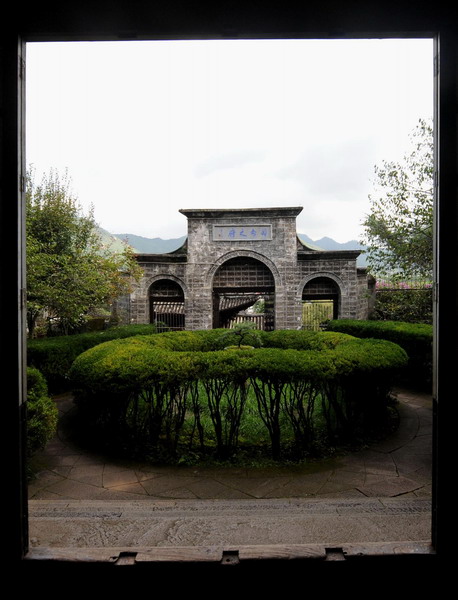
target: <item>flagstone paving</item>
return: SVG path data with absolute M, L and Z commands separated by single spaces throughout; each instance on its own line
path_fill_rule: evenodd
M 63 426 L 59 427 L 56 437 L 33 460 L 35 478 L 29 483 L 29 497 L 30 501 L 43 499 L 82 500 L 132 500 L 144 498 L 173 499 L 242 499 L 376 497 L 414 497 L 425 498 L 431 496 L 432 439 L 432 398 L 426 394 L 398 390 L 400 421 L 399 429 L 386 439 L 374 444 L 368 449 L 316 463 L 305 464 L 299 468 L 285 467 L 261 468 L 217 468 L 156 466 L 129 462 L 125 460 L 110 460 L 102 456 L 85 452 L 68 439 Z M 63 395 L 56 399 L 61 415 L 61 424 L 73 408 L 71 396 Z

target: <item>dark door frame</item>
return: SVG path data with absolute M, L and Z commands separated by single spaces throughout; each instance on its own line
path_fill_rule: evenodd
M 436 139 L 435 293 L 434 376 L 434 461 L 432 543 L 437 557 L 444 554 L 451 515 L 446 500 L 447 473 L 439 458 L 445 436 L 444 423 L 451 419 L 450 389 L 455 390 L 455 354 L 449 346 L 456 346 L 456 335 L 450 334 L 450 322 L 455 323 L 457 312 L 457 281 L 449 275 L 458 273 L 458 262 L 455 244 L 457 237 L 457 91 L 458 51 L 456 13 L 441 3 L 414 4 L 400 0 L 395 3 L 385 2 L 380 12 L 380 5 L 367 1 L 340 10 L 341 3 L 335 3 L 335 13 L 328 2 L 310 12 L 307 4 L 290 11 L 279 5 L 272 11 L 265 4 L 227 12 L 222 8 L 217 16 L 212 8 L 182 11 L 176 7 L 155 9 L 156 3 L 142 3 L 139 11 L 136 3 L 120 2 L 112 12 L 103 2 L 87 4 L 83 1 L 70 12 L 66 3 L 43 2 L 23 9 L 22 5 L 13 6 L 0 26 L 1 74 L 1 189 L 1 264 L 3 339 L 7 352 L 2 353 L 6 389 L 12 390 L 5 403 L 4 421 L 13 424 L 4 454 L 10 484 L 4 509 L 13 525 L 8 551 L 14 560 L 22 560 L 27 552 L 27 491 L 24 462 L 25 383 L 25 329 L 24 230 L 23 205 L 25 166 L 23 130 L 25 113 L 24 93 L 25 41 L 37 41 L 181 38 L 186 37 L 365 37 L 434 37 L 436 45 L 435 75 L 436 85 L 435 135 Z M 412 557 L 415 570 L 421 557 Z

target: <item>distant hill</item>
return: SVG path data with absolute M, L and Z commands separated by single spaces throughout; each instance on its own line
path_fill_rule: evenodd
M 299 239 L 309 247 L 316 250 L 324 250 L 325 248 L 318 246 L 316 242 L 314 241 L 308 236 L 305 234 L 299 233 L 297 234 L 299 238 Z
M 182 246 L 187 236 L 183 236 L 179 238 L 170 239 L 154 238 L 148 238 L 132 234 L 124 233 L 119 234 L 112 234 L 118 239 L 126 241 L 136 252 L 148 254 L 150 253 L 155 254 L 159 254 L 172 252 Z
M 110 237 L 106 239 L 114 238 L 120 244 L 125 241 L 133 248 L 135 252 L 143 254 L 160 254 L 172 252 L 181 247 L 186 240 L 186 236 L 171 239 L 153 238 L 149 238 L 127 233 L 113 234 L 105 233 Z M 312 248 L 318 250 L 363 250 L 365 247 L 355 240 L 352 240 L 344 243 L 340 243 L 328 237 L 324 237 L 315 241 L 305 234 L 299 233 L 298 236 L 303 242 Z M 358 266 L 366 266 L 365 256 L 361 255 L 358 259 Z
M 100 227 L 96 227 L 99 234 L 103 244 L 105 247 L 109 247 L 113 252 L 122 252 L 124 249 L 124 244 L 122 238 L 119 238 Z
M 358 241 L 354 240 L 342 243 L 337 242 L 329 237 L 323 237 L 313 243 L 319 246 L 326 250 L 362 250 L 365 248 Z
M 355 240 L 342 243 L 337 242 L 331 238 L 327 237 L 320 238 L 319 240 L 313 240 L 305 234 L 298 234 L 298 237 L 306 244 L 315 249 L 320 250 L 365 250 L 365 247 Z M 366 256 L 363 254 L 358 257 L 357 264 L 359 266 L 367 266 Z

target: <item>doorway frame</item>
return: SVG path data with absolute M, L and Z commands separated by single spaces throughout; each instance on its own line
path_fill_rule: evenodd
M 2 247 L 4 259 L 1 266 L 1 281 L 7 292 L 2 294 L 2 314 L 18 316 L 7 320 L 4 329 L 4 340 L 8 340 L 9 353 L 5 356 L 4 367 L 10 387 L 15 390 L 6 408 L 5 421 L 17 424 L 7 444 L 18 449 L 10 462 L 12 489 L 7 499 L 7 509 L 14 523 L 9 550 L 16 559 L 23 560 L 27 552 L 27 487 L 25 483 L 24 438 L 25 410 L 25 299 L 24 224 L 25 160 L 23 135 L 25 119 L 25 46 L 28 41 L 62 41 L 146 39 L 180 39 L 184 37 L 263 37 L 252 19 L 245 20 L 239 15 L 228 17 L 223 10 L 219 21 L 214 15 L 203 23 L 195 19 L 183 27 L 183 21 L 171 25 L 167 20 L 150 38 L 145 38 L 144 27 L 140 20 L 128 31 L 118 15 L 111 16 L 104 22 L 97 10 L 95 22 L 83 19 L 90 16 L 91 10 L 83 4 L 78 22 L 69 21 L 65 10 L 57 13 L 49 25 L 46 9 L 40 4 L 41 18 L 32 11 L 3 32 L 1 44 L 2 58 L 2 124 L 1 153 Z M 435 220 L 434 357 L 433 410 L 434 418 L 432 543 L 435 556 L 441 553 L 447 534 L 447 508 L 444 504 L 445 470 L 439 460 L 443 423 L 449 419 L 451 407 L 447 405 L 448 389 L 454 389 L 454 353 L 450 351 L 450 344 L 457 341 L 450 339 L 450 315 L 457 315 L 457 295 L 456 282 L 450 273 L 457 273 L 457 260 L 454 243 L 457 236 L 456 179 L 457 149 L 457 47 L 456 24 L 429 4 L 426 17 L 422 12 L 413 16 L 401 0 L 389 16 L 364 12 L 356 16 L 352 11 L 343 18 L 338 10 L 334 19 L 327 14 L 328 6 L 307 21 L 299 37 L 312 38 L 426 37 L 435 39 L 435 134 L 436 170 L 435 187 L 436 203 Z M 265 37 L 289 37 L 298 35 L 292 21 L 279 19 L 277 23 L 266 17 L 259 22 L 270 32 Z M 445 400 L 439 420 L 439 398 Z
M 227 254 L 217 260 L 218 267 L 212 270 L 211 284 L 213 309 L 212 326 L 215 329 L 221 326 L 220 296 L 226 293 L 251 293 L 267 294 L 273 296 L 273 310 L 271 310 L 273 325 L 271 330 L 275 329 L 276 301 L 276 290 L 278 283 L 278 274 L 273 272 L 269 264 L 271 260 L 259 254 L 259 258 L 255 258 L 248 253 L 238 251 L 236 256 L 232 256 L 233 252 L 229 253 L 229 259 Z M 227 287 L 215 285 L 215 280 L 220 270 L 233 261 L 242 261 L 246 260 L 252 263 L 258 263 L 264 267 L 269 272 L 272 282 L 271 286 L 259 286 L 252 290 L 250 286 L 239 286 L 236 284 Z

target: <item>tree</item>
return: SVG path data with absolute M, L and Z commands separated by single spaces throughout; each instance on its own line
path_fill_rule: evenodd
M 414 149 L 399 162 L 390 162 L 384 161 L 381 167 L 375 167 L 376 183 L 380 189 L 377 197 L 369 196 L 372 210 L 363 223 L 365 230 L 365 239 L 361 242 L 367 246 L 368 264 L 376 274 L 399 280 L 417 278 L 431 279 L 433 260 L 433 174 L 434 166 L 432 125 L 421 119 L 411 137 Z
M 231 337 L 235 337 L 237 341 L 237 345 L 238 349 L 241 349 L 243 343 L 251 342 L 260 344 L 261 340 L 258 332 L 255 323 L 251 321 L 243 321 L 235 324 L 233 327 L 223 334 L 222 339 Z
M 27 297 L 27 319 L 29 336 L 33 336 L 37 319 L 44 315 L 50 324 L 52 320 L 60 332 L 66 334 L 76 330 L 86 321 L 91 310 L 106 304 L 116 297 L 129 292 L 132 279 L 138 279 L 141 271 L 133 256 L 132 250 L 126 244 L 123 252 L 115 253 L 103 245 L 97 230 L 92 210 L 85 216 L 70 188 L 70 180 L 66 172 L 63 176 L 53 170 L 43 177 L 40 184 L 35 185 L 33 169 L 29 169 L 27 177 L 26 204 Z

